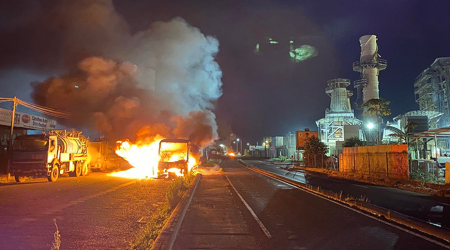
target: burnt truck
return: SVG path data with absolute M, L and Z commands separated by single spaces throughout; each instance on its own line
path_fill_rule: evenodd
M 77 177 L 89 174 L 88 140 L 78 131 L 53 130 L 46 133 L 35 135 L 27 135 L 17 136 L 14 142 L 11 161 L 9 171 L 15 178 L 16 182 L 23 182 L 26 176 L 46 176 L 49 182 L 55 182 L 61 174 L 67 172 L 70 176 Z
M 159 153 L 158 170 L 158 177 L 161 178 L 167 177 L 172 178 L 177 173 L 171 170 L 178 170 L 178 174 L 179 173 L 183 175 L 188 173 L 189 169 L 188 165 L 189 161 L 189 154 L 191 146 L 189 140 L 179 139 L 165 139 L 160 141 L 158 155 Z

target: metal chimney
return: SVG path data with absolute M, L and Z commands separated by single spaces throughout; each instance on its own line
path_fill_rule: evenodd
M 362 89 L 363 97 L 362 103 L 358 103 L 358 107 L 359 106 L 369 100 L 374 99 L 379 99 L 379 83 L 378 79 L 379 71 L 386 69 L 387 65 L 387 60 L 381 59 L 381 57 L 378 53 L 377 38 L 375 35 L 364 35 L 359 40 L 361 48 L 361 52 L 360 61 L 354 62 L 353 65 L 353 70 L 361 73 L 361 80 L 355 81 L 355 86 L 358 90 Z

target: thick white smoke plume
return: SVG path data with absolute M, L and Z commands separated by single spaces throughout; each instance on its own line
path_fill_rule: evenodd
M 168 22 L 156 22 L 147 30 L 131 35 L 127 24 L 116 12 L 111 1 L 106 0 L 66 2 L 53 10 L 55 20 L 48 20 L 44 22 L 57 21 L 65 27 L 61 30 L 63 47 L 66 52 L 63 62 L 68 73 L 33 85 L 34 89 L 33 98 L 38 104 L 82 115 L 76 122 L 86 125 L 91 125 L 109 137 L 115 139 L 133 136 L 138 130 L 140 135 L 154 136 L 155 131 L 165 137 L 173 136 L 190 139 L 199 147 L 203 147 L 217 137 L 217 127 L 214 114 L 210 111 L 214 107 L 213 102 L 221 96 L 221 71 L 214 58 L 218 51 L 218 42 L 215 38 L 202 34 L 200 30 L 187 24 L 182 18 L 176 18 Z

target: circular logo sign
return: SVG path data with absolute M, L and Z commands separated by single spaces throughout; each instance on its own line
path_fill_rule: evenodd
M 275 150 L 274 146 L 271 146 L 270 149 L 270 151 L 274 151 Z
M 25 123 L 29 123 L 30 121 L 30 116 L 26 114 L 22 115 L 22 122 Z

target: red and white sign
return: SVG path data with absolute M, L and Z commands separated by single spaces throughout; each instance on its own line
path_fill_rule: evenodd
M 31 129 L 48 131 L 49 130 L 56 129 L 57 121 L 52 119 L 50 119 L 43 117 L 19 112 L 15 112 L 14 125 L 16 127 Z M 0 125 L 11 126 L 11 121 L 12 111 L 10 110 L 0 108 Z

